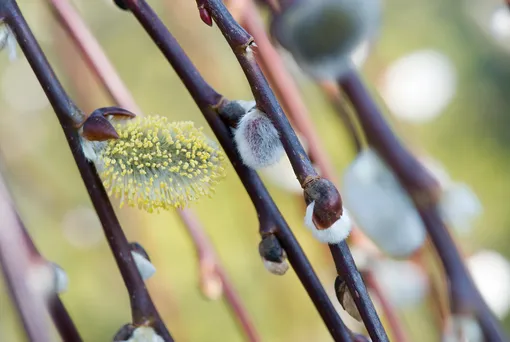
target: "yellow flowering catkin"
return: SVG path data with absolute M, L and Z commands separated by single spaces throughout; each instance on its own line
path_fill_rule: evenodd
M 108 140 L 101 148 L 95 148 L 98 170 L 108 192 L 121 200 L 120 205 L 136 206 L 149 212 L 159 211 L 159 209 L 182 208 L 188 203 L 206 195 L 210 196 L 214 191 L 214 187 L 225 174 L 223 152 L 203 134 L 202 129 L 196 128 L 192 122 L 169 122 L 166 118 L 158 116 L 146 116 L 115 125 L 119 139 Z

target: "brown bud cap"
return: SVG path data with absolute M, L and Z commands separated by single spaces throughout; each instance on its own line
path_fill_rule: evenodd
M 342 200 L 340 195 L 333 183 L 326 179 L 322 178 L 317 178 L 305 184 L 304 193 L 305 201 L 307 205 L 314 201 L 315 201 L 314 209 L 312 219 L 317 229 L 321 230 L 329 228 L 338 220 L 339 220 L 343 213 Z
M 286 257 L 285 252 L 276 236 L 272 234 L 270 235 L 264 236 L 259 244 L 259 253 L 262 258 L 269 261 L 279 263 L 283 261 Z
M 103 141 L 111 139 L 118 139 L 119 137 L 113 126 L 110 122 L 110 119 L 117 120 L 124 120 L 136 117 L 134 113 L 118 107 L 103 107 L 93 111 L 83 124 L 81 135 L 89 141 Z
M 111 139 L 118 139 L 119 137 L 117 133 L 111 123 L 105 118 L 101 116 L 89 116 L 86 120 L 83 126 L 82 136 L 90 141 L 103 141 Z

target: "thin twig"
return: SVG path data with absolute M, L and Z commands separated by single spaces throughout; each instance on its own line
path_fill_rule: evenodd
M 341 93 L 336 85 L 328 82 L 323 82 L 319 84 L 319 85 L 333 107 L 337 113 L 344 126 L 350 135 L 351 137 L 351 141 L 353 142 L 356 154 L 360 152 L 363 146 L 363 141 L 362 136 L 358 130 L 354 121 L 355 121 L 351 114 L 346 107 Z
M 66 308 L 60 299 L 59 294 L 55 292 L 51 292 L 47 299 L 47 307 L 52 320 L 56 327 L 61 337 L 65 341 L 72 341 L 81 342 L 82 339 L 75 325 Z M 41 263 L 48 262 L 39 251 L 19 216 L 18 217 L 19 226 L 22 231 L 24 242 L 25 251 L 28 255 L 30 260 L 39 260 Z M 4 179 L 3 179 L 2 174 L 5 170 L 2 159 L 0 162 L 0 183 L 4 183 L 3 186 L 6 190 L 7 195 L 9 191 Z M 11 197 L 11 206 L 15 206 L 14 200 Z
M 451 309 L 454 314 L 474 314 L 478 319 L 487 340 L 496 342 L 507 340 L 502 331 L 497 320 L 483 300 L 467 270 L 452 238 L 440 217 L 436 207 L 440 189 L 437 183 L 424 168 L 407 150 L 400 142 L 386 122 L 370 94 L 355 71 L 351 72 L 338 82 L 356 110 L 360 124 L 370 145 L 374 147 L 391 168 L 412 199 L 423 221 L 449 280 L 449 289 L 451 304 Z
M 181 218 L 187 227 L 188 232 L 194 243 L 195 249 L 197 253 L 198 259 L 202 261 L 202 264 L 208 263 L 212 263 L 215 272 L 221 281 L 225 298 L 248 340 L 253 342 L 262 340 L 252 321 L 252 320 L 234 286 L 228 277 L 226 272 L 214 250 L 212 244 L 209 240 L 196 216 L 190 215 L 190 211 L 182 211 Z
M 89 67 L 97 77 L 105 90 L 116 103 L 122 107 L 137 113 L 141 113 L 131 94 L 97 41 L 88 28 L 86 24 L 77 12 L 67 0 L 48 0 L 58 19 L 75 44 L 86 58 Z M 221 264 L 212 244 L 208 239 L 201 224 L 191 209 L 178 210 L 179 216 L 192 240 L 199 256 L 204 255 L 207 260 L 199 257 L 199 262 L 212 262 L 215 266 L 215 270 L 221 281 L 225 294 L 224 298 L 235 314 L 236 319 L 238 319 L 242 329 L 250 341 L 259 341 L 260 339 L 250 316 Z
M 232 163 L 237 173 L 251 198 L 259 217 L 262 234 L 274 233 L 281 243 L 286 252 L 292 266 L 316 307 L 334 339 L 338 341 L 351 341 L 350 333 L 340 318 L 305 255 L 263 184 L 256 172 L 246 167 L 241 161 L 232 140 L 231 133 L 215 111 L 224 98 L 211 88 L 201 76 L 175 39 L 166 28 L 159 18 L 144 0 L 124 0 L 125 3 L 157 45 L 177 73 L 195 101 Z
M 47 311 L 45 305 L 46 298 L 43 298 L 42 293 L 37 293 L 31 286 L 30 274 L 31 268 L 38 267 L 34 265 L 35 259 L 31 258 L 28 245 L 23 235 L 23 229 L 2 177 L 0 177 L 0 216 L 2 219 L 0 225 L 0 265 L 10 293 L 23 324 L 25 332 L 30 340 L 36 342 L 50 342 L 53 340 L 47 319 Z
M 167 341 L 174 341 L 161 319 L 153 303 L 133 260 L 128 243 L 112 207 L 101 181 L 93 164 L 88 162 L 83 153 L 76 127 L 82 123 L 85 116 L 69 97 L 61 85 L 44 55 L 14 0 L 0 0 L 0 16 L 3 16 L 15 35 L 19 44 L 36 75 L 52 106 L 61 124 L 72 153 L 95 209 L 102 224 L 106 236 L 130 296 L 133 322 L 136 325 L 152 323 L 159 336 L 160 335 Z
M 72 341 L 81 342 L 82 339 L 73 321 L 61 300 L 58 293 L 52 292 L 47 300 L 47 306 L 51 317 L 63 341 Z M 48 261 L 41 255 L 30 236 L 26 228 L 18 217 L 27 249 L 30 254 L 32 259 Z

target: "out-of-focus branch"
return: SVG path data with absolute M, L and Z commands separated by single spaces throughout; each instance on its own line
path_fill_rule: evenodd
M 104 89 L 115 102 L 121 106 L 135 113 L 141 113 L 141 111 L 131 96 L 130 92 L 121 79 L 100 45 L 71 4 L 66 0 L 47 0 L 56 17 L 62 26 L 76 44 L 82 55 L 87 63 L 89 68 L 100 81 L 104 85 Z
M 337 113 L 344 126 L 350 135 L 356 152 L 360 152 L 363 146 L 363 142 L 362 135 L 358 130 L 356 126 L 355 121 L 351 114 L 346 107 L 342 94 L 339 90 L 336 84 L 327 82 L 321 82 L 319 85 L 333 107 Z
M 0 225 L 0 265 L 16 308 L 21 318 L 27 336 L 31 341 L 38 342 L 50 342 L 53 340 L 51 332 L 49 328 L 47 317 L 47 311 L 45 305 L 46 300 L 43 293 L 35 290 L 29 278 L 31 270 L 37 267 L 34 263 L 43 261 L 41 260 L 35 260 L 31 254 L 25 238 L 22 225 L 18 218 L 16 211 L 12 204 L 9 194 L 2 178 L 0 176 L 0 217 L 2 217 Z
M 205 267 L 204 271 L 207 272 L 209 267 L 212 267 L 211 271 L 217 275 L 221 282 L 225 298 L 231 309 L 235 317 L 238 319 L 242 329 L 248 340 L 253 342 L 262 340 L 254 325 L 242 301 L 234 287 L 214 250 L 212 245 L 197 218 L 188 211 L 182 211 L 181 218 L 186 225 L 189 233 L 193 241 L 201 267 Z M 207 274 L 202 275 L 207 277 Z M 209 280 L 214 282 L 214 279 Z
M 356 111 L 361 126 L 370 145 L 374 147 L 391 168 L 412 199 L 423 221 L 449 280 L 449 289 L 452 313 L 457 314 L 475 314 L 488 341 L 507 341 L 502 331 L 497 320 L 483 300 L 467 270 L 453 239 L 440 217 L 436 206 L 440 187 L 419 162 L 408 151 L 400 142 L 386 122 L 373 99 L 356 72 L 352 71 L 338 82 L 351 102 Z
M 153 303 L 131 255 L 130 248 L 100 179 L 94 166 L 88 162 L 84 155 L 76 128 L 83 123 L 85 116 L 69 97 L 61 85 L 34 37 L 15 0 L 0 0 L 0 14 L 13 31 L 22 50 L 30 64 L 49 100 L 61 124 L 72 153 L 95 209 L 103 226 L 104 231 L 130 296 L 133 321 L 134 325 L 152 324 L 159 335 L 167 341 L 174 341 L 161 319 Z
M 88 28 L 86 24 L 77 12 L 67 0 L 48 0 L 58 19 L 88 62 L 90 68 L 98 78 L 104 89 L 116 103 L 127 109 L 140 113 L 132 95 L 123 82 L 101 47 Z M 177 210 L 180 217 L 192 240 L 197 253 L 200 266 L 200 270 L 208 268 L 201 265 L 210 264 L 214 267 L 213 272 L 217 274 L 221 282 L 226 300 L 232 309 L 240 323 L 242 329 L 250 341 L 260 341 L 259 336 L 245 307 L 228 277 L 215 252 L 212 244 L 208 239 L 199 221 L 190 209 Z M 215 274 L 203 274 L 206 280 Z

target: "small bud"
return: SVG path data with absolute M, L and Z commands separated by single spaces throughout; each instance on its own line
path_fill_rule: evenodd
M 337 79 L 352 67 L 352 56 L 356 49 L 363 41 L 372 37 L 376 32 L 379 25 L 381 8 L 379 0 L 302 0 L 294 2 L 273 18 L 271 25 L 271 32 L 282 46 L 293 54 L 295 60 L 305 72 L 318 79 Z
M 151 262 L 149 257 L 145 250 L 139 243 L 134 242 L 130 243 L 131 253 L 136 265 L 139 272 L 141 276 L 144 281 L 148 279 L 154 275 L 157 270 Z
M 364 335 L 357 333 L 353 333 L 353 342 L 371 342 L 372 340 L 368 337 Z
M 203 259 L 200 263 L 200 288 L 203 294 L 207 299 L 212 300 L 218 300 L 222 296 L 223 292 L 223 282 L 219 275 L 217 271 L 216 265 L 213 260 L 207 259 Z
M 55 292 L 59 294 L 63 293 L 63 292 L 67 291 L 68 285 L 68 277 L 66 273 L 61 267 L 54 263 L 51 263 L 52 266 L 54 271 L 54 284 Z
M 13 33 L 6 23 L 2 23 L 0 18 L 0 51 L 5 48 L 7 50 L 10 61 L 14 61 L 17 57 L 17 42 L 15 37 Z
M 241 118 L 247 113 L 251 111 L 256 109 L 256 101 L 249 101 L 237 100 L 235 101 L 227 101 L 220 107 L 218 111 L 223 120 L 232 128 L 236 128 Z
M 350 214 L 361 230 L 384 252 L 393 257 L 405 257 L 413 253 L 425 243 L 426 231 L 420 217 L 411 200 L 394 175 L 374 150 L 366 149 L 360 153 L 346 171 L 343 178 L 343 198 Z
M 129 10 L 129 9 L 124 0 L 113 0 L 113 1 L 117 6 L 118 7 L 123 10 Z
M 53 293 L 56 293 L 57 277 L 55 269 L 51 263 L 42 260 L 31 265 L 26 278 L 29 288 L 36 294 L 45 298 L 49 296 Z
M 82 132 L 82 136 L 89 141 L 103 141 L 111 139 L 118 139 L 119 137 L 117 133 L 112 125 L 108 119 L 102 116 L 89 116 L 83 125 Z
M 347 212 L 343 208 L 340 196 L 334 185 L 326 179 L 320 178 L 307 183 L 304 190 L 305 200 L 308 205 L 306 211 L 304 222 L 305 226 L 310 229 L 314 237 L 321 242 L 331 244 L 339 243 L 347 238 L 352 228 L 351 221 Z
M 286 252 L 282 247 L 277 237 L 272 234 L 263 237 L 259 245 L 259 253 L 263 261 L 264 266 L 267 270 L 273 274 L 278 275 L 284 275 L 289 268 Z
M 201 20 L 207 25 L 211 27 L 212 27 L 213 23 L 211 16 L 208 10 L 202 6 L 199 7 L 199 12 Z
M 466 233 L 471 230 L 473 221 L 482 214 L 483 208 L 477 196 L 468 185 L 461 183 L 454 183 L 447 186 L 442 193 L 439 204 L 439 211 L 446 224 L 460 233 Z
M 136 328 L 133 324 L 129 323 L 127 323 L 120 328 L 115 335 L 113 339 L 114 342 L 121 342 L 125 340 L 127 340 L 131 337 L 133 333 Z
M 361 316 L 357 308 L 354 300 L 351 294 L 345 281 L 339 276 L 336 277 L 334 286 L 336 295 L 339 302 L 345 311 L 352 317 L 358 321 L 363 322 Z
M 225 176 L 224 162 L 225 156 L 218 146 L 194 126 L 193 122 L 169 122 L 167 118 L 156 116 L 148 116 L 132 119 L 126 114 L 115 113 L 112 119 L 119 138 L 101 142 L 88 140 L 82 136 L 82 145 L 86 157 L 95 164 L 109 194 L 119 198 L 121 207 L 125 204 L 152 212 L 164 209 L 182 208 L 190 202 L 195 201 L 204 196 L 212 196 L 216 184 Z
M 448 319 L 446 327 L 443 335 L 442 342 L 483 342 L 485 341 L 483 333 L 479 324 L 475 317 L 467 315 L 454 315 Z
M 114 338 L 114 342 L 164 342 L 163 338 L 157 334 L 153 328 L 149 326 L 143 326 L 135 327 L 130 324 L 127 324 L 121 328 Z M 131 335 L 127 334 L 131 333 Z
M 253 108 L 240 118 L 237 128 L 233 129 L 234 138 L 240 157 L 245 165 L 255 170 L 275 164 L 281 159 L 285 152 L 279 137 L 279 133 L 273 125 L 270 119 L 263 112 L 256 108 Z

